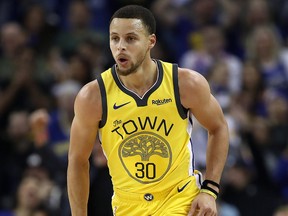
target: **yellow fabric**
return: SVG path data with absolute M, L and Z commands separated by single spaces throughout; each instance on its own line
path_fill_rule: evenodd
M 101 76 L 105 87 L 105 91 L 107 102 L 107 120 L 103 119 L 105 125 L 99 129 L 99 136 L 105 154 L 108 160 L 108 164 L 115 192 L 119 190 L 136 193 L 155 193 L 168 190 L 194 174 L 192 147 L 190 140 L 190 135 L 192 131 L 191 121 L 189 121 L 189 112 L 186 117 L 181 117 L 177 108 L 173 82 L 173 75 L 172 64 L 158 61 L 158 78 L 154 86 L 141 98 L 130 92 L 122 86 L 119 87 L 119 78 L 113 76 L 112 68 L 102 73 Z M 158 87 L 155 88 L 159 83 L 162 73 L 163 79 Z
M 124 198 L 120 195 L 114 195 L 112 201 L 112 207 L 114 215 L 119 216 L 155 216 L 187 216 L 191 207 L 192 202 L 199 192 L 199 188 L 195 186 L 197 180 L 196 176 L 191 176 L 186 179 L 177 184 L 177 185 L 164 195 L 164 192 L 161 196 L 161 199 L 157 199 L 157 193 L 155 197 L 151 192 L 154 197 L 154 199 L 150 201 L 145 200 L 143 196 L 139 196 L 139 199 L 132 195 L 130 199 L 127 197 Z M 181 188 L 186 185 L 181 192 L 178 192 L 179 188 Z M 142 199 L 142 201 L 138 200 Z

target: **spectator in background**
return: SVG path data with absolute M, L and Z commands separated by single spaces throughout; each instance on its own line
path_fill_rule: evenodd
M 11 114 L 9 120 L 9 126 L 7 129 L 6 139 L 2 138 L 1 145 L 6 146 L 6 149 L 1 150 L 0 161 L 1 159 L 0 168 L 0 198 L 1 196 L 0 205 L 0 209 L 12 209 L 12 199 L 16 191 L 22 177 L 29 170 L 37 171 L 40 166 L 40 170 L 44 169 L 49 178 L 55 182 L 54 195 L 54 202 L 51 207 L 55 209 L 59 208 L 58 198 L 56 197 L 62 196 L 60 190 L 56 188 L 56 186 L 66 185 L 66 175 L 65 171 L 66 169 L 62 162 L 58 159 L 47 144 L 47 134 L 43 127 L 43 125 L 47 124 L 48 118 L 40 112 L 35 112 L 30 115 L 24 111 L 19 111 Z
M 243 59 L 244 55 L 244 51 L 242 38 L 245 34 L 245 30 L 244 32 L 242 28 L 243 18 L 243 14 L 245 3 L 246 5 L 245 1 L 239 0 L 229 1 L 231 0 L 220 0 L 221 10 L 220 20 L 220 24 L 223 29 L 223 34 L 225 35 L 226 43 L 226 50 L 227 52 L 237 56 L 241 59 Z
M 242 136 L 246 146 L 249 151 L 251 155 L 251 165 L 252 163 L 255 171 L 254 174 L 255 181 L 258 185 L 268 189 L 274 191 L 279 194 L 278 189 L 274 184 L 273 173 L 275 169 L 275 156 L 278 157 L 271 151 L 273 148 L 273 141 L 271 138 L 271 133 L 268 120 L 264 118 L 256 116 L 252 118 L 250 125 L 252 126 L 248 129 L 242 129 Z
M 288 144 L 287 139 L 288 141 L 288 125 L 287 121 L 288 117 L 288 103 L 286 99 L 281 95 L 269 92 L 270 94 L 267 93 L 266 100 L 268 113 L 267 120 L 269 123 L 269 136 L 271 140 L 271 144 L 269 149 L 270 153 L 273 157 L 273 164 L 271 171 L 274 175 L 274 181 L 280 188 L 282 196 L 284 200 L 288 201 L 288 177 L 287 173 L 288 169 L 287 154 Z M 265 159 L 268 161 L 268 158 Z
M 268 112 L 267 119 L 269 122 L 270 129 L 271 133 L 271 137 L 273 137 L 273 145 L 271 148 L 271 150 L 276 157 L 280 156 L 283 152 L 288 146 L 288 121 L 287 123 L 288 115 L 288 101 L 283 96 L 283 95 L 271 92 L 268 92 L 266 96 L 266 100 Z
M 174 59 L 178 59 L 183 49 L 186 49 L 187 43 L 186 37 L 187 32 L 190 28 L 190 26 L 185 28 L 180 27 L 182 21 L 183 11 L 183 7 L 187 1 L 186 0 L 182 1 L 162 0 L 158 0 L 151 3 L 151 8 L 156 19 L 158 24 L 157 27 L 157 34 L 160 39 L 158 40 L 162 42 L 165 52 Z M 180 40 L 176 44 L 173 39 L 177 37 Z M 187 24 L 190 22 L 186 22 Z
M 180 60 L 180 66 L 183 67 L 198 71 L 203 75 L 207 77 L 210 70 L 214 63 L 218 61 L 223 61 L 227 64 L 229 75 L 228 74 L 229 90 L 231 93 L 235 93 L 239 92 L 242 78 L 241 71 L 242 64 L 239 58 L 230 54 L 225 51 L 225 39 L 222 32 L 220 27 L 214 26 L 206 26 L 201 29 L 200 36 L 200 43 L 203 43 L 198 47 L 201 47 L 197 50 L 190 50 L 183 54 L 182 58 Z
M 229 144 L 230 144 L 228 157 L 227 162 L 228 165 L 233 164 L 237 161 L 241 154 L 241 140 L 242 140 L 240 135 L 241 125 L 236 117 L 233 113 L 234 104 L 233 103 L 235 99 L 233 98 L 235 97 L 229 89 L 229 71 L 228 67 L 227 62 L 219 60 L 214 63 L 211 67 L 207 75 L 208 82 L 209 82 L 212 93 L 219 103 L 224 113 L 226 121 L 227 121 L 229 130 Z M 195 150 L 197 157 L 197 167 L 205 167 L 205 163 L 206 159 L 205 155 L 206 143 L 207 136 L 205 134 L 203 129 L 195 119 L 193 119 L 194 124 L 192 137 L 195 144 Z
M 255 115 L 262 116 L 267 116 L 267 110 L 266 105 L 264 100 L 265 90 L 264 81 L 260 69 L 256 63 L 247 61 L 243 64 L 242 77 L 243 77 L 239 94 L 236 95 L 233 101 L 233 115 L 236 117 L 242 128 L 249 128 L 250 121 L 251 117 Z
M 119 0 L 86 0 L 91 12 L 91 19 L 93 28 L 98 30 L 102 32 L 106 32 L 107 31 L 109 27 L 107 24 L 109 21 L 114 7 L 118 8 L 117 7 L 118 2 L 124 3 L 123 2 L 123 0 L 117 1 Z M 145 2 L 146 1 L 147 3 L 147 0 L 141 0 Z M 139 0 L 137 0 L 138 5 L 139 4 Z
M 47 76 L 44 71 L 40 70 L 37 66 L 37 59 L 33 50 L 28 47 L 19 50 L 17 62 L 15 62 L 15 66 L 8 78 L 3 80 L 3 85 L 0 84 L 0 92 L 2 99 L 0 105 L 0 113 L 3 115 L 9 113 L 9 110 L 18 109 L 24 109 L 31 110 L 42 107 L 49 108 L 51 105 L 51 99 L 49 93 L 51 85 L 49 75 Z
M 44 205 L 49 206 L 49 198 L 52 192 L 54 186 L 47 172 L 44 168 L 38 167 L 31 167 L 25 171 L 24 175 L 21 180 L 16 193 L 15 194 L 15 205 L 13 208 L 2 211 L 0 211 L 0 216 L 30 216 L 37 212 L 40 206 Z M 53 212 L 51 208 L 49 214 L 54 214 L 57 212 Z
M 229 83 L 229 69 L 226 61 L 219 60 L 214 63 L 208 73 L 207 78 L 210 85 L 212 94 L 213 94 L 219 103 L 224 113 L 226 120 L 228 124 L 229 132 L 229 143 L 230 145 L 229 150 L 229 154 L 227 163 L 234 163 L 239 157 L 240 153 L 239 149 L 241 148 L 241 141 L 240 130 L 241 128 L 239 123 L 233 114 L 232 109 L 232 105 L 235 96 L 231 90 L 230 92 Z
M 16 111 L 11 113 L 8 118 L 8 125 L 6 131 L 2 134 L 1 138 L 0 165 L 0 172 L 1 176 L 0 181 L 0 208 L 10 208 L 12 204 L 12 194 L 15 193 L 17 187 L 25 169 L 26 165 L 26 161 L 33 148 L 29 138 L 29 116 L 28 112 L 24 111 Z
M 233 97 L 231 99 L 229 110 L 230 118 L 233 119 L 234 124 L 228 124 L 230 129 L 235 128 L 235 131 L 230 134 L 230 138 L 231 144 L 230 151 L 228 159 L 232 159 L 231 163 L 235 163 L 241 156 L 241 151 L 243 151 L 243 142 L 242 144 L 243 136 L 243 132 L 251 131 L 254 123 L 254 117 L 259 116 L 266 117 L 267 113 L 266 108 L 266 104 L 264 98 L 264 94 L 265 90 L 263 82 L 260 71 L 256 65 L 251 62 L 246 62 L 243 66 L 242 76 L 243 76 L 240 92 Z M 234 148 L 235 145 L 238 148 Z M 233 144 L 233 140 L 235 141 Z
M 59 207 L 53 206 L 57 203 L 56 192 L 58 187 L 51 179 L 47 170 L 43 167 L 38 165 L 34 166 L 31 164 L 32 166 L 26 169 L 24 174 L 14 195 L 15 197 L 15 203 L 13 207 L 4 210 L 0 210 L 0 216 L 30 216 L 39 213 L 40 209 L 46 209 L 47 215 L 59 215 Z
M 223 189 L 223 192 L 221 196 L 222 200 L 228 203 L 233 205 L 239 209 L 240 215 L 247 216 L 256 216 L 254 215 L 268 216 L 272 215 L 275 208 L 280 202 L 280 198 L 272 192 L 268 192 L 267 189 L 259 185 L 254 181 L 253 168 L 248 164 L 240 160 L 232 166 L 227 168 L 225 172 L 223 181 L 225 182 Z
M 46 168 L 50 176 L 58 185 L 63 186 L 66 182 L 66 165 L 58 156 L 53 150 L 49 144 L 50 140 L 48 128 L 47 126 L 51 120 L 50 117 L 45 109 L 39 109 L 30 114 L 29 119 L 30 131 L 32 139 L 32 142 L 34 146 L 34 150 L 28 159 L 30 162 L 34 158 L 39 158 L 39 162 L 42 166 Z
M 21 26 L 15 23 L 8 23 L 2 27 L 1 31 L 2 41 L 2 54 L 0 58 L 0 98 L 1 96 L 0 105 L 0 120 L 2 129 L 4 128 L 10 111 L 16 109 L 23 109 L 32 110 L 41 107 L 49 107 L 50 105 L 49 90 L 50 80 L 49 76 L 41 66 L 40 62 L 34 52 L 34 50 L 27 46 L 27 42 L 25 33 Z
M 66 59 L 77 50 L 77 48 L 81 42 L 88 38 L 90 38 L 104 42 L 103 33 L 96 30 L 92 28 L 91 23 L 91 13 L 86 1 L 74 0 L 70 2 L 68 14 L 68 25 L 66 30 L 60 31 L 56 38 L 56 46 L 60 48 L 62 54 Z
M 69 58 L 67 64 L 66 72 L 67 76 L 67 80 L 72 80 L 78 82 L 83 86 L 94 79 L 96 78 L 94 77 L 93 76 L 92 65 L 88 58 L 86 58 L 86 56 L 76 53 L 73 53 Z M 96 63 L 96 58 L 95 61 Z
M 244 23 L 242 23 L 242 27 L 243 27 L 242 31 L 249 33 L 248 34 L 256 28 L 260 26 L 267 25 L 273 25 L 273 22 L 272 11 L 269 9 L 273 7 L 271 7 L 268 0 L 249 0 L 251 1 L 246 1 L 246 2 L 243 20 L 244 20 Z
M 47 60 L 48 70 L 52 77 L 54 81 L 54 85 L 60 84 L 60 83 L 70 79 L 77 81 L 82 85 L 84 85 L 88 82 L 96 78 L 96 77 L 100 72 L 101 70 L 109 60 L 106 58 L 104 58 L 105 50 L 102 49 L 102 45 L 100 45 L 98 41 L 95 41 L 91 39 L 86 39 L 81 42 L 77 48 L 77 50 L 73 53 L 66 59 L 61 56 L 61 52 L 58 48 L 54 48 L 49 52 L 49 56 Z
M 288 125 L 287 121 L 288 117 L 288 104 L 286 99 L 281 96 L 277 95 L 270 96 L 271 98 L 267 101 L 268 105 L 268 120 L 270 124 L 270 134 L 273 139 L 273 144 L 271 147 L 271 151 L 275 157 L 275 165 L 274 169 L 275 179 L 276 183 L 280 186 L 281 193 L 287 203 L 288 199 L 288 132 Z
M 57 32 L 57 26 L 53 25 L 52 24 L 48 22 L 47 15 L 45 9 L 42 5 L 38 4 L 31 4 L 33 5 L 29 5 L 27 9 L 26 9 L 22 19 L 24 29 L 25 29 L 29 46 L 33 48 L 34 48 L 38 55 L 42 56 L 46 56 L 48 52 L 51 48 L 56 34 Z
M 281 38 L 276 30 L 270 26 L 259 26 L 253 30 L 247 39 L 246 52 L 246 58 L 251 61 L 253 61 L 260 66 L 259 67 L 266 88 L 275 90 L 284 95 L 288 100 L 288 50 L 282 47 Z
M 31 134 L 33 139 L 33 143 L 37 150 L 29 157 L 30 165 L 37 165 L 45 168 L 48 173 L 50 178 L 55 184 L 51 192 L 49 202 L 43 207 L 47 207 L 46 210 L 52 210 L 54 212 L 49 214 L 56 215 L 68 215 L 69 209 L 66 188 L 66 173 L 67 165 L 53 150 L 50 144 L 50 141 L 48 128 L 48 124 L 51 120 L 49 115 L 47 111 L 43 109 L 40 109 L 35 111 L 31 114 L 29 119 L 31 127 Z M 39 210 L 45 210 L 40 208 Z
M 13 61 L 17 56 L 19 50 L 27 44 L 27 40 L 26 35 L 24 30 L 18 23 L 14 22 L 8 22 L 4 24 L 6 25 L 1 26 L 1 63 L 3 64 L 7 62 L 15 63 Z M 7 65 L 2 65 L 2 67 L 8 68 L 9 64 L 7 63 Z M 6 70 L 5 75 L 9 74 Z M 3 76 L 2 72 L 0 76 Z
M 207 78 L 210 85 L 211 91 L 212 93 L 219 102 L 220 105 L 224 112 L 225 113 L 229 107 L 232 99 L 231 100 L 232 95 L 230 90 L 229 89 L 229 69 L 227 63 L 224 61 L 219 60 L 214 63 L 211 67 L 208 73 Z
M 106 65 L 110 63 L 112 60 L 112 55 L 110 60 L 108 57 L 107 51 L 103 46 L 103 45 L 100 41 L 89 39 L 87 39 L 80 43 L 78 47 L 77 52 L 81 57 L 86 59 L 88 65 L 88 63 L 89 63 L 91 67 L 92 77 L 93 79 L 99 75 L 102 71 L 104 71 Z
M 202 28 L 207 25 L 216 25 L 219 23 L 218 8 L 218 2 L 215 0 L 184 0 L 180 1 L 166 0 L 159 0 L 152 3 L 151 8 L 159 25 L 157 26 L 158 30 L 157 34 L 163 44 L 165 50 L 172 57 L 173 61 L 179 61 L 184 52 L 188 51 L 190 47 L 189 44 L 189 36 L 198 31 Z M 175 43 L 175 38 L 177 38 L 177 43 Z
M 48 140 L 49 144 L 53 150 L 58 156 L 58 157 L 67 162 L 67 155 L 69 142 L 70 132 L 70 128 L 74 114 L 73 106 L 75 98 L 82 85 L 78 82 L 74 80 L 66 80 L 54 86 L 53 93 L 56 99 L 56 108 L 49 113 L 49 117 L 50 119 L 46 126 L 48 130 Z
M 56 47 L 53 47 L 49 52 L 47 57 L 46 60 L 47 67 L 47 71 L 53 78 L 54 84 L 59 83 L 67 79 L 66 69 L 67 67 L 67 63 L 65 58 L 61 55 L 61 51 L 60 48 Z
M 18 23 L 14 22 L 7 22 L 9 23 L 5 23 L 5 25 L 1 26 L 1 62 L 6 60 L 7 61 L 13 61 L 17 56 L 19 50 L 26 45 L 27 42 L 25 32 L 24 30 Z
M 202 28 L 204 26 L 210 25 L 214 25 L 218 24 L 220 16 L 219 15 L 219 9 L 218 11 L 219 2 L 216 0 L 193 0 L 195 1 L 190 1 L 191 5 L 191 8 L 186 8 L 188 9 L 192 9 L 192 13 L 188 11 L 187 10 L 191 22 L 195 24 L 192 24 L 198 28 Z
M 17 93 L 23 84 L 21 81 L 21 76 L 19 77 L 14 76 L 14 79 L 12 79 L 16 69 L 16 65 L 19 51 L 26 45 L 26 39 L 24 31 L 21 26 L 16 23 L 7 23 L 1 27 L 1 45 L 0 68 L 0 98 L 1 96 L 0 105 L 0 127 L 2 131 L 7 123 L 5 116 L 7 116 L 9 108 L 11 108 L 11 104 L 12 104 Z
M 42 162 L 44 166 L 49 168 L 52 177 L 57 185 L 62 186 L 61 193 L 65 193 L 66 189 L 63 184 L 63 175 L 66 175 L 66 171 L 62 170 L 61 167 L 66 167 L 66 156 L 68 145 L 66 145 L 69 139 L 69 135 L 71 122 L 66 122 L 71 120 L 67 118 L 70 112 L 70 117 L 72 117 L 73 105 L 74 98 L 80 88 L 80 84 L 75 81 L 70 80 L 62 83 L 54 89 L 59 101 L 62 110 L 58 110 L 58 114 L 53 112 L 49 115 L 47 111 L 43 110 L 38 110 L 32 114 L 31 118 L 33 135 L 35 143 L 46 148 L 52 147 L 56 155 L 51 154 L 49 159 L 47 156 Z M 104 155 L 98 139 L 97 138 L 90 162 L 91 164 L 90 173 L 91 183 L 90 190 L 97 192 L 92 192 L 89 201 L 89 215 L 112 215 L 111 200 L 113 190 L 106 159 Z M 60 206 L 62 212 L 68 211 L 66 204 L 66 198 L 64 194 L 59 194 L 62 196 Z M 102 203 L 96 208 L 95 203 Z M 56 163 L 58 167 L 53 167 Z M 62 173 L 57 173 L 58 169 Z

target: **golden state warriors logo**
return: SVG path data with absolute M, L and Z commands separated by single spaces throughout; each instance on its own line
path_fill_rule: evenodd
M 123 166 L 128 174 L 137 181 L 145 184 L 155 182 L 161 180 L 170 168 L 172 159 L 171 149 L 169 143 L 162 137 L 152 132 L 140 132 L 134 134 L 122 142 L 122 144 L 120 145 L 118 153 Z

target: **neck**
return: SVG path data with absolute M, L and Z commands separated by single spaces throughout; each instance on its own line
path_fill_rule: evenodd
M 134 92 L 138 95 L 142 97 L 151 87 L 155 82 L 157 78 L 157 68 L 156 64 L 151 58 L 147 58 L 147 59 L 143 61 L 143 63 L 139 66 L 135 72 L 127 76 L 123 76 L 119 75 L 119 78 L 125 87 Z

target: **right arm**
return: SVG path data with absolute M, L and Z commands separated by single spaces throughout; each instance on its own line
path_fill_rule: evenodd
M 89 191 L 89 160 L 95 141 L 98 130 L 99 123 L 102 116 L 102 111 L 101 96 L 98 84 L 96 80 L 82 87 L 76 98 L 74 107 L 75 113 L 71 128 L 69 152 L 68 157 L 68 171 L 67 175 L 69 200 L 71 208 L 72 216 L 87 216 L 87 207 Z

